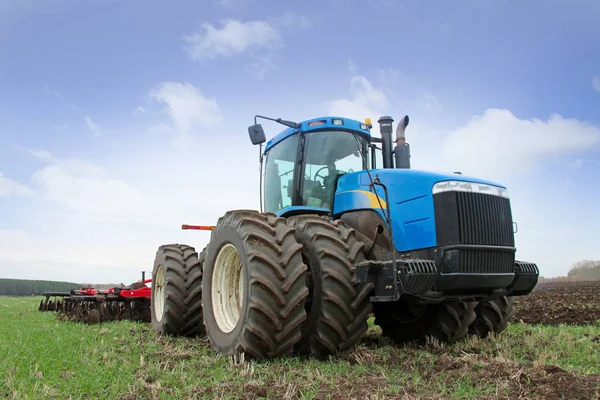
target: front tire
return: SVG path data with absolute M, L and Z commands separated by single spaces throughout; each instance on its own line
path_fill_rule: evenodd
M 203 295 L 204 319 L 208 337 L 213 347 L 218 353 L 235 356 L 248 355 L 256 359 L 270 358 L 292 354 L 294 346 L 300 339 L 302 325 L 306 319 L 304 304 L 308 291 L 305 282 L 307 267 L 301 259 L 301 246 L 295 241 L 293 228 L 288 227 L 285 220 L 269 213 L 259 213 L 255 211 L 240 210 L 227 212 L 218 222 L 213 232 L 207 250 L 204 268 Z
M 469 333 L 484 338 L 488 336 L 492 332 L 497 334 L 505 330 L 515 314 L 515 297 L 503 296 L 497 299 L 485 301 L 480 301 L 475 308 L 476 318 L 469 328 Z
M 380 326 L 382 330 L 382 336 L 389 338 L 398 344 L 414 341 L 425 343 L 428 337 L 434 338 L 441 342 L 454 342 L 467 337 L 469 326 L 475 319 L 474 303 L 470 302 L 450 301 L 437 304 L 421 305 L 402 299 L 396 302 L 383 302 L 374 304 L 375 324 Z
M 160 246 L 156 254 L 152 277 L 151 306 L 151 319 L 153 328 L 159 333 L 177 336 L 202 336 L 205 332 L 202 322 L 201 294 L 202 270 L 202 261 L 193 247 L 180 244 L 169 244 Z

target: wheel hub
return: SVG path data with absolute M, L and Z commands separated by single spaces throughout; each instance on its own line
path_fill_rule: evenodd
M 161 264 L 158 268 L 155 278 L 152 283 L 154 295 L 152 301 L 157 321 L 161 321 L 163 317 L 165 300 L 165 277 L 164 268 Z
M 222 332 L 227 333 L 233 331 L 240 318 L 240 311 L 242 307 L 245 285 L 245 281 L 239 254 L 236 248 L 231 244 L 226 244 L 220 250 L 216 258 L 213 271 L 211 293 L 212 307 L 216 322 Z

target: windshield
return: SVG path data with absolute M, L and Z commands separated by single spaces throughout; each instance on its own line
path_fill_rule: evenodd
M 337 180 L 342 175 L 356 171 L 365 170 L 368 163 L 367 141 L 361 136 L 344 131 L 319 131 L 306 134 L 306 145 L 304 153 L 305 163 L 305 172 L 302 184 L 302 205 L 331 209 Z M 364 162 L 362 157 L 361 152 L 366 156 Z
M 294 186 L 294 176 L 302 171 L 301 166 L 297 161 L 300 135 L 296 134 L 285 139 L 269 150 L 266 155 L 264 179 L 264 211 L 276 213 L 287 206 L 298 205 L 331 209 L 337 179 L 344 174 L 365 169 L 369 162 L 368 158 L 367 141 L 360 135 L 344 131 L 317 131 L 305 134 L 304 150 L 303 154 L 304 164 L 304 175 L 300 181 L 300 199 L 294 199 L 294 193 L 298 193 Z M 366 156 L 363 163 L 361 151 Z

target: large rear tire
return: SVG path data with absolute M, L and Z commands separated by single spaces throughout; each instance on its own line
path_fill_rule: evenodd
M 355 230 L 346 226 L 341 220 L 331 221 L 326 217 L 306 215 L 289 218 L 288 224 L 295 227 L 297 241 L 303 245 L 302 255 L 309 267 L 308 282 L 310 296 L 307 305 L 308 319 L 302 330 L 302 338 L 296 347 L 300 354 L 323 358 L 352 347 L 359 341 L 368 328 L 367 320 L 372 310 L 369 295 L 373 287 L 373 283 L 357 283 L 355 275 L 355 264 L 365 260 L 363 253 L 363 243 L 355 239 Z
M 375 324 L 381 327 L 383 336 L 389 338 L 399 344 L 414 341 L 424 343 L 428 337 L 434 338 L 441 342 L 453 342 L 463 339 L 468 333 L 469 326 L 475 319 L 474 303 L 470 302 L 450 301 L 439 304 L 419 305 L 404 299 L 394 302 L 374 303 Z
M 515 297 L 502 296 L 496 300 L 480 301 L 475 308 L 476 318 L 469 327 L 469 333 L 475 335 L 485 338 L 492 332 L 499 333 L 505 330 L 515 314 Z
M 153 328 L 159 333 L 177 336 L 199 336 L 205 333 L 203 323 L 201 302 L 202 292 L 202 261 L 193 247 L 180 244 L 170 244 L 160 246 L 156 254 L 152 277 L 151 308 L 151 319 Z
M 308 291 L 305 281 L 307 267 L 302 260 L 301 247 L 295 240 L 293 228 L 287 226 L 286 220 L 272 214 L 246 210 L 229 211 L 219 220 L 213 232 L 207 250 L 204 267 L 203 296 L 204 319 L 208 337 L 214 349 L 219 353 L 236 357 L 247 355 L 256 359 L 270 358 L 293 354 L 294 345 L 301 339 L 301 328 L 306 319 L 304 304 Z

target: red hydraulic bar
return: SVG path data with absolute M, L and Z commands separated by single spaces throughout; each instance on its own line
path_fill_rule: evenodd
M 183 224 L 182 227 L 183 230 L 207 230 L 211 231 L 214 230 L 215 226 L 209 226 L 191 225 Z
M 119 296 L 127 298 L 150 298 L 151 296 L 151 288 L 147 287 L 142 287 L 142 288 L 131 290 L 122 290 L 119 292 Z

